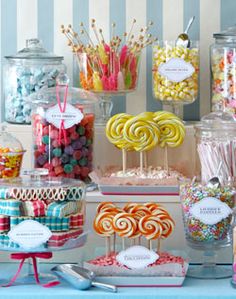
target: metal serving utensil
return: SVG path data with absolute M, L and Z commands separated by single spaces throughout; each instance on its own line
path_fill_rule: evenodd
M 188 34 L 187 34 L 195 18 L 195 16 L 191 17 L 186 28 L 184 32 L 179 35 L 176 41 L 176 46 L 181 46 L 185 48 L 189 48 L 190 46 L 190 40 Z

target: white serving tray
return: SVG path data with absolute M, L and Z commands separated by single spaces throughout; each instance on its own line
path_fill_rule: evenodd
M 118 287 L 180 287 L 182 286 L 185 279 L 185 276 L 181 277 L 147 277 L 141 276 L 143 277 L 131 276 L 96 276 L 96 281 L 103 283 L 113 284 L 117 286 Z
M 167 186 L 169 185 L 163 186 L 157 186 L 159 185 L 153 186 L 137 186 L 111 185 L 98 185 L 99 189 L 103 195 L 164 195 L 168 196 L 179 195 L 179 188 L 177 185 L 173 186 Z

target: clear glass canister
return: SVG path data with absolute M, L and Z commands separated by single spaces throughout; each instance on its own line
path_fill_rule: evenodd
M 19 140 L 16 139 L 16 138 L 6 131 L 4 126 L 2 126 L 0 133 L 0 178 L 12 178 L 17 177 L 19 176 L 22 164 L 23 156 L 25 152 L 22 145 Z
M 153 46 L 153 94 L 156 99 L 162 102 L 166 105 L 171 105 L 174 111 L 178 116 L 179 112 L 179 107 L 184 104 L 191 104 L 196 100 L 198 93 L 198 84 L 199 62 L 199 46 L 197 41 L 191 41 L 189 47 L 176 46 L 176 41 L 160 41 L 159 44 Z
M 220 33 L 212 34 L 215 39 L 215 43 L 211 45 L 210 50 L 211 72 L 211 87 L 212 111 L 221 110 L 227 111 L 231 113 L 236 114 L 236 26 L 233 26 Z
M 33 137 L 34 149 L 34 167 L 47 168 L 51 176 L 64 177 L 80 179 L 86 182 L 90 181 L 88 175 L 91 171 L 93 166 L 93 151 L 94 129 L 95 110 L 97 98 L 93 93 L 76 88 L 70 88 L 66 91 L 65 86 L 53 88 L 44 89 L 32 96 L 33 105 L 32 118 Z M 58 94 L 60 98 L 60 103 L 58 100 Z
M 197 151 L 200 162 L 201 172 L 201 179 L 203 183 L 207 183 L 212 177 L 218 176 L 222 184 L 226 184 L 230 181 L 235 181 L 236 177 L 236 122 L 232 114 L 226 112 L 220 111 L 216 111 L 218 112 L 213 112 L 201 118 L 201 123 L 195 126 L 195 134 L 197 146 Z
M 4 67 L 4 88 L 5 110 L 5 119 L 7 122 L 19 124 L 30 124 L 31 120 L 31 108 L 29 102 L 25 100 L 29 95 L 37 91 L 43 87 L 51 87 L 55 86 L 55 80 L 60 71 L 65 70 L 65 66 L 62 64 L 63 56 L 57 56 L 46 51 L 42 46 L 40 40 L 36 39 L 30 39 L 26 41 L 26 47 L 17 53 L 16 55 L 6 56 L 6 63 Z
M 42 169 L 33 169 L 35 170 L 26 171 L 19 178 L 4 179 L 0 181 L 0 205 L 2 224 L 0 228 L 1 233 L 0 238 L 0 246 L 1 250 L 17 251 L 24 252 L 35 252 L 62 250 L 74 248 L 83 246 L 86 240 L 80 238 L 84 235 L 85 215 L 85 184 L 79 180 L 75 180 L 66 178 L 54 178 L 47 176 L 47 172 Z M 21 238 L 13 235 L 15 230 L 21 228 Z M 26 242 L 32 238 L 37 240 L 31 240 L 31 246 Z

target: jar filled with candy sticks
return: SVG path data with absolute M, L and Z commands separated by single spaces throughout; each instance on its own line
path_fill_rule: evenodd
M 88 174 L 92 171 L 93 151 L 93 141 L 95 110 L 97 98 L 93 93 L 76 88 L 72 88 L 68 87 L 69 80 L 66 74 L 62 73 L 57 77 L 57 84 L 55 88 L 47 88 L 40 91 L 31 97 L 33 103 L 32 120 L 34 151 L 34 164 L 36 168 L 48 168 L 50 176 L 73 178 L 82 180 L 85 182 L 89 182 Z
M 221 183 L 224 184 L 228 183 L 229 179 L 234 182 L 236 175 L 236 122 L 232 115 L 226 112 L 216 111 L 218 112 L 213 112 L 201 118 L 201 123 L 195 126 L 195 133 L 197 144 L 197 150 L 200 162 L 201 168 L 201 178 L 204 183 L 208 182 L 211 178 L 217 175 Z M 221 166 L 219 166 L 221 161 Z
M 220 109 L 231 113 L 236 115 L 236 26 L 234 25 L 219 33 L 214 33 L 213 36 L 215 39 L 215 43 L 211 45 L 210 49 L 211 61 L 211 90 L 212 110 L 215 111 Z
M 15 54 L 16 55 L 6 56 L 6 63 L 4 67 L 4 88 L 5 110 L 5 119 L 7 122 L 19 124 L 30 124 L 31 120 L 31 105 L 27 99 L 31 94 L 36 92 L 43 87 L 54 87 L 56 84 L 56 78 L 60 71 L 64 71 L 66 66 L 62 64 L 63 57 L 54 55 L 43 48 L 40 40 L 35 38 L 26 40 L 26 47 Z

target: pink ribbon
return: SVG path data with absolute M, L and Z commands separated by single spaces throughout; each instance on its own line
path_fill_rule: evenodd
M 58 85 L 57 83 L 56 88 L 56 97 L 58 105 L 59 108 L 61 113 L 64 113 L 66 109 L 67 100 L 68 90 L 68 85 Z M 67 139 L 66 132 L 64 125 L 64 121 L 62 118 L 60 125 L 58 139 L 58 143 L 61 144 L 62 135 L 62 133 L 64 138 L 65 144 L 67 143 Z M 65 87 L 65 91 L 63 103 L 63 107 L 61 104 L 59 93 L 59 88 L 61 87 Z
M 11 254 L 11 259 L 21 260 L 19 267 L 16 273 L 7 285 L 2 285 L 2 287 L 11 287 L 18 277 L 22 269 L 25 260 L 31 258 L 32 260 L 34 275 L 36 283 L 46 288 L 52 287 L 57 285 L 61 283 L 58 281 L 51 281 L 45 284 L 41 284 L 39 278 L 37 266 L 37 258 L 48 259 L 52 258 L 52 253 L 50 252 L 41 253 L 35 252 L 37 253 L 15 253 Z

